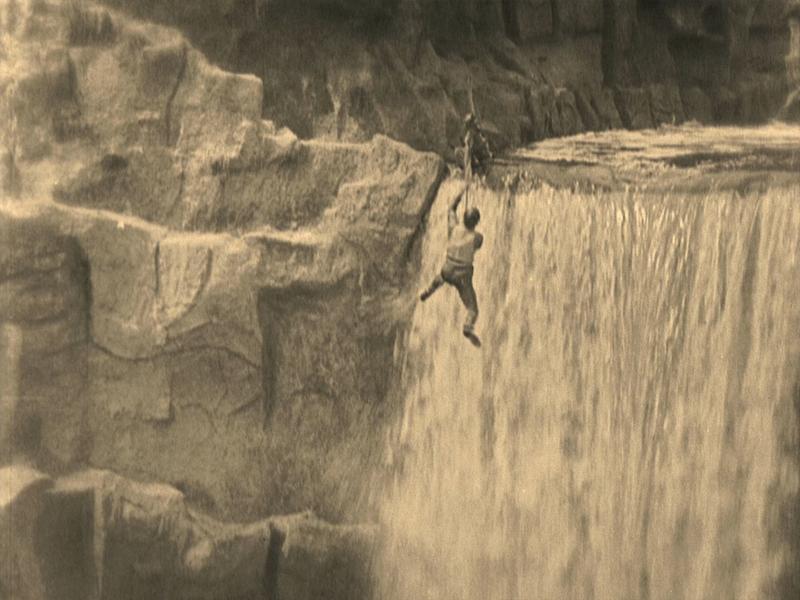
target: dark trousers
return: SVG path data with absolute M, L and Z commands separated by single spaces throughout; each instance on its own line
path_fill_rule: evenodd
M 467 310 L 467 316 L 464 325 L 464 331 L 472 331 L 478 316 L 478 306 L 476 293 L 472 284 L 473 268 L 472 266 L 467 267 L 457 266 L 447 262 L 444 266 L 441 271 L 434 279 L 423 295 L 427 298 L 445 283 L 448 283 L 457 289 L 462 302 Z
M 490 163 L 490 156 L 485 153 L 476 152 L 471 155 L 471 161 L 472 173 L 479 176 L 484 176 L 488 174 Z M 463 147 L 459 147 L 455 149 L 455 155 L 458 163 L 462 165 L 463 168 L 466 168 L 465 159 L 465 152 Z

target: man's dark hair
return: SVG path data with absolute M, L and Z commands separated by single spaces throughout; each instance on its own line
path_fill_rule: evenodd
M 478 208 L 472 207 L 465 212 L 463 221 L 465 226 L 466 227 L 471 230 L 475 228 L 479 222 L 481 216 Z

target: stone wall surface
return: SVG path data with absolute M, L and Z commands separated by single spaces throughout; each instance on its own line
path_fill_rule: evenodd
M 262 598 L 357 600 L 369 594 L 367 571 L 376 536 L 374 528 L 366 526 L 334 526 L 321 521 L 309 512 L 239 524 L 220 522 L 189 506 L 183 493 L 168 485 L 136 482 L 107 471 L 84 470 L 54 479 L 28 466 L 17 465 L 0 468 L 0 525 L 13 536 L 0 546 L 0 589 L 5 597 L 24 600 L 132 600 L 149 597 L 194 600 L 226 598 L 230 600 Z
M 6 372 L 3 376 L 16 378 L 13 394 L 24 397 L 24 405 L 15 411 L 9 410 L 2 416 L 14 425 L 12 435 L 41 436 L 44 440 L 41 458 L 46 464 L 63 464 L 85 460 L 87 456 L 87 406 L 85 402 L 89 322 L 88 267 L 80 247 L 75 241 L 42 223 L 10 221 L 0 218 L 0 313 L 8 342 L 16 338 L 14 373 Z M 18 442 L 29 445 L 29 439 Z M 8 347 L 2 354 L 11 353 Z
M 84 254 L 90 273 L 71 288 L 59 282 L 71 274 L 65 269 L 35 274 L 56 305 L 79 302 L 75 326 L 66 316 L 47 329 L 23 320 L 24 362 L 37 372 L 22 383 L 21 403 L 44 419 L 46 445 L 66 464 L 82 460 L 139 476 L 169 481 L 212 498 L 214 509 L 226 515 L 269 514 L 309 505 L 334 518 L 348 512 L 359 484 L 354 478 L 370 459 L 370 425 L 380 412 L 393 355 L 395 325 L 373 322 L 378 311 L 368 302 L 383 303 L 378 284 L 388 285 L 370 271 L 386 270 L 382 277 L 392 277 L 391 263 L 370 258 L 370 240 L 346 240 L 346 232 L 255 232 L 238 237 L 227 234 L 194 235 L 168 230 L 131 217 L 90 209 L 69 208 L 50 203 L 29 203 L 0 210 L 3 232 L 45 231 Z M 22 310 L 27 287 L 4 282 L 6 301 Z M 71 378 L 62 381 L 40 371 L 60 368 Z M 91 295 L 90 323 L 85 322 L 87 295 Z M 404 244 L 394 252 L 402 258 Z M 50 355 L 69 352 L 50 361 Z
M 0 301 L 4 323 L 21 336 L 17 418 L 42 431 L 38 460 L 57 471 L 86 463 L 140 478 L 171 483 L 214 514 L 242 519 L 309 509 L 336 520 L 363 519 L 368 467 L 375 459 L 396 337 L 407 309 L 397 295 L 413 262 L 415 241 L 444 172 L 442 159 L 379 135 L 361 143 L 302 139 L 261 119 L 262 85 L 254 76 L 228 73 L 211 64 L 175 30 L 134 20 L 95 6 L 44 2 L 36 4 L 7 46 L 17 78 L 5 81 L 4 118 L 13 118 L 18 131 L 16 164 L 23 178 L 17 201 L 8 196 L 0 206 Z
M 363 140 L 378 132 L 448 157 L 459 142 L 460 119 L 467 110 L 477 110 L 497 147 L 515 146 L 539 139 L 543 132 L 530 122 L 548 105 L 531 106 L 531 92 L 547 85 L 556 96 L 563 88 L 574 94 L 587 88 L 593 96 L 604 95 L 603 86 L 637 88 L 659 83 L 679 90 L 698 87 L 714 107 L 710 121 L 762 121 L 774 115 L 786 94 L 784 60 L 789 34 L 783 14 L 785 0 L 746 1 L 634 0 L 395 0 L 382 2 L 258 1 L 184 3 L 106 0 L 108 4 L 180 27 L 213 61 L 232 71 L 257 74 L 264 83 L 263 114 L 278 124 L 288 126 L 301 138 L 323 137 L 341 140 Z M 593 130 L 602 126 L 592 121 L 576 123 L 576 131 Z M 682 106 L 670 119 L 679 120 L 688 111 Z M 726 110 L 730 95 L 741 106 Z

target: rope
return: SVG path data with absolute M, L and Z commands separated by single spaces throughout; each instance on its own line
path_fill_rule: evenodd
M 465 162 L 464 169 L 466 186 L 465 191 L 465 211 L 470 208 L 470 195 L 469 193 L 472 181 L 472 164 L 469 140 L 468 135 L 464 141 L 465 145 L 464 154 L 464 158 Z M 474 100 L 472 73 L 468 70 L 468 97 L 471 114 L 477 117 L 477 112 Z
M 472 175 L 471 154 L 468 139 L 465 139 L 464 158 L 464 171 L 466 187 L 465 186 L 464 207 L 465 213 L 470 207 L 470 190 Z

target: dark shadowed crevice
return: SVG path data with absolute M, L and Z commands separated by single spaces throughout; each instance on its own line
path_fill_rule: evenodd
M 10 442 L 12 453 L 27 457 L 35 457 L 39 452 L 42 440 L 42 422 L 41 417 L 37 414 L 21 410 L 13 415 Z
M 520 29 L 519 24 L 517 0 L 503 0 L 502 4 L 502 8 L 505 31 L 506 35 L 515 42 L 520 42 Z
M 271 420 L 277 401 L 277 392 L 279 360 L 280 328 L 279 324 L 281 300 L 282 293 L 266 289 L 259 292 L 257 307 L 260 329 L 262 333 L 262 378 L 264 427 L 267 427 Z
M 154 256 L 154 275 L 155 279 L 154 284 L 154 296 L 158 298 L 160 294 L 160 241 L 155 243 Z
M 81 337 L 84 341 L 80 348 L 74 368 L 80 372 L 81 387 L 78 400 L 81 404 L 81 432 L 78 447 L 76 451 L 76 461 L 88 462 L 93 450 L 93 438 L 90 422 L 90 404 L 84 400 L 85 391 L 89 383 L 89 348 L 92 338 L 92 320 L 93 292 L 91 276 L 91 265 L 87 254 L 77 241 L 73 239 L 74 249 L 72 254 L 73 266 L 72 272 L 74 281 L 79 290 L 77 311 L 81 320 L 83 332 Z
M 665 6 L 663 0 L 638 0 L 636 11 L 637 18 L 640 23 L 647 23 L 661 31 L 668 31 L 671 26 L 669 18 L 665 10 Z
M 563 34 L 563 28 L 559 4 L 561 0 L 550 0 L 551 18 L 551 33 L 554 41 L 560 41 Z
M 94 555 L 95 523 L 94 506 L 94 494 L 93 490 L 67 491 L 50 491 L 45 497 L 45 504 L 36 527 L 34 544 L 40 559 L 41 574 L 48 597 L 63 600 L 83 600 L 97 597 L 100 579 Z
M 601 43 L 601 65 L 603 76 L 603 84 L 610 87 L 617 83 L 617 68 L 615 55 L 617 51 L 616 33 L 617 27 L 617 21 L 615 4 L 615 0 L 603 0 L 602 42 Z
M 425 231 L 430 211 L 442 184 L 446 178 L 447 173 L 444 162 L 440 162 L 438 171 L 433 183 L 423 203 L 423 207 L 420 214 L 419 220 L 414 231 L 407 242 L 403 255 L 406 268 L 418 266 L 419 256 L 419 251 L 424 231 Z
M 188 51 L 185 45 L 181 49 L 181 64 L 173 87 L 167 100 L 164 113 L 164 131 L 165 145 L 169 146 L 173 143 L 171 138 L 172 122 L 172 107 L 180 87 L 184 80 L 188 61 Z
M 267 551 L 265 561 L 263 577 L 263 600 L 279 600 L 279 588 L 278 583 L 281 551 L 286 538 L 286 534 L 272 523 L 269 524 L 269 538 Z
M 725 34 L 726 28 L 726 17 L 725 10 L 720 4 L 712 3 L 703 8 L 701 15 L 703 26 L 705 33 L 716 36 L 717 35 L 721 36 Z

